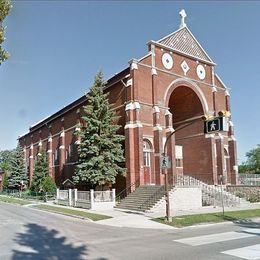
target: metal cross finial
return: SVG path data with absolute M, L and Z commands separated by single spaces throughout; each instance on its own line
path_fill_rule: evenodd
M 179 13 L 181 17 L 181 21 L 180 28 L 182 28 L 186 26 L 185 19 L 187 16 L 187 15 L 184 9 L 182 9 Z

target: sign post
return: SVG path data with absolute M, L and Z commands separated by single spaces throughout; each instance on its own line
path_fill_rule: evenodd
M 169 195 L 168 178 L 168 174 L 167 169 L 170 169 L 171 167 L 169 156 L 166 156 L 165 153 L 161 156 L 160 165 L 160 167 L 162 170 L 165 176 L 165 188 L 166 206 L 166 218 L 168 222 L 172 222 L 172 219 L 170 215 L 170 200 Z

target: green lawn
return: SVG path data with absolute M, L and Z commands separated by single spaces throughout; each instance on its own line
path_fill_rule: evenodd
M 215 223 L 227 221 L 241 221 L 255 217 L 260 217 L 260 209 L 253 209 L 255 210 L 249 210 L 233 211 L 225 212 L 224 217 L 222 213 L 212 213 L 204 214 L 188 215 L 178 216 L 173 218 L 171 223 L 165 222 L 165 218 L 164 217 L 158 218 L 153 219 L 153 220 L 158 222 L 176 227 L 182 227 L 194 225 L 204 223 Z
M 45 210 L 57 213 L 67 214 L 69 215 L 82 217 L 90 219 L 94 221 L 97 221 L 105 219 L 112 218 L 109 216 L 103 215 L 91 213 L 84 211 L 80 211 L 67 208 L 51 206 L 49 205 L 38 204 L 40 205 L 35 205 L 32 207 L 37 208 L 43 210 Z
M 11 203 L 22 205 L 27 205 L 32 203 L 25 200 L 20 199 L 12 197 L 4 196 L 5 195 L 0 195 L 0 201 Z

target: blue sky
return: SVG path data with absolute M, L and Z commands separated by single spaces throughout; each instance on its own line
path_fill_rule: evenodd
M 29 126 L 56 111 L 82 95 L 91 86 L 94 76 L 99 69 L 103 70 L 106 79 L 125 68 L 131 58 L 139 58 L 147 53 L 146 43 L 150 40 L 157 40 L 178 28 L 180 22 L 179 11 L 184 8 L 187 14 L 186 23 L 195 36 L 209 55 L 217 64 L 216 71 L 225 83 L 231 90 L 232 117 L 235 125 L 235 132 L 238 143 L 238 156 L 240 164 L 245 158 L 245 153 L 260 143 L 260 121 L 259 117 L 260 105 L 260 86 L 259 82 L 260 68 L 260 32 L 260 2 L 255 1 L 120 1 L 26 1 L 18 0 L 13 3 L 14 7 L 10 16 L 4 21 L 7 28 L 7 40 L 3 46 L 11 52 L 11 58 L 0 67 L 0 87 L 1 91 L 0 108 L 1 125 L 0 130 L 0 150 L 16 147 L 17 136 L 27 131 Z

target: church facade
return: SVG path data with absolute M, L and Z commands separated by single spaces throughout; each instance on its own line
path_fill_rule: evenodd
M 161 166 L 161 160 L 163 152 L 167 155 L 171 163 L 167 171 L 170 184 L 174 184 L 175 177 L 179 175 L 189 175 L 211 184 L 218 184 L 220 175 L 225 177 L 225 183 L 237 184 L 237 168 L 236 142 L 230 110 L 230 95 L 227 88 L 215 71 L 215 64 L 196 39 L 185 23 L 185 10 L 180 11 L 181 19 L 181 24 L 178 30 L 156 41 L 148 41 L 148 53 L 143 58 L 130 60 L 128 67 L 107 81 L 105 92 L 109 93 L 109 99 L 119 117 L 118 124 L 122 125 L 120 132 L 126 136 L 124 145 L 127 174 L 125 178 L 119 177 L 116 186 L 120 191 L 134 183 L 138 185 L 151 184 L 163 185 L 165 176 Z M 82 97 L 45 119 L 30 127 L 27 133 L 19 137 L 19 142 L 24 148 L 24 152 L 29 174 L 31 181 L 33 174 L 35 161 L 39 152 L 43 149 L 48 152 L 49 171 L 58 186 L 62 187 L 66 181 L 72 180 L 77 158 L 77 147 L 80 143 L 80 139 L 73 133 L 84 124 L 81 118 L 84 114 L 83 107 L 87 102 L 86 96 Z M 216 117 L 220 115 L 225 118 L 225 130 L 208 133 L 204 133 L 204 122 L 201 117 L 210 118 Z

